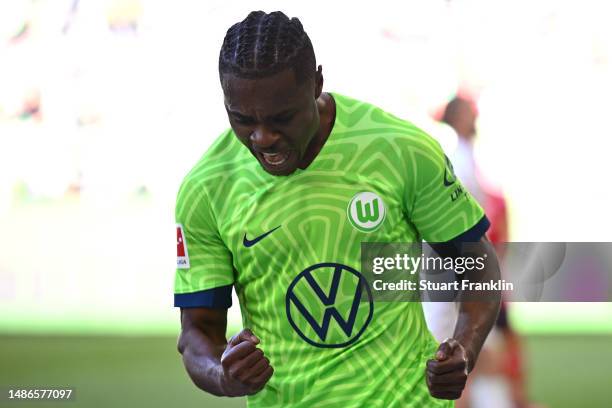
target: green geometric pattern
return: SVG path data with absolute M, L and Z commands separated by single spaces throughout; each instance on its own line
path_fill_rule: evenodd
M 176 222 L 183 225 L 191 268 L 176 271 L 175 293 L 187 293 L 234 284 L 240 301 L 244 325 L 261 338 L 261 346 L 276 371 L 262 392 L 248 398 L 249 406 L 344 407 L 358 406 L 377 407 L 449 407 L 453 403 L 430 398 L 424 379 L 425 360 L 431 358 L 437 346 L 426 326 L 420 303 L 374 303 L 372 319 L 358 339 L 346 347 L 317 347 L 304 340 L 291 325 L 286 310 L 288 304 L 295 323 L 311 339 L 318 338 L 292 302 L 287 302 L 287 290 L 301 272 L 315 264 L 326 263 L 341 264 L 360 271 L 360 242 L 441 242 L 450 240 L 474 226 L 485 213 L 458 181 L 447 187 L 444 182 L 446 159 L 439 144 L 418 128 L 371 105 L 335 93 L 336 122 L 328 140 L 312 164 L 306 169 L 283 177 L 269 175 L 230 130 L 223 133 L 183 181 L 177 200 Z M 359 192 L 373 192 L 384 202 L 385 218 L 373 231 L 361 231 L 351 223 L 346 211 L 351 200 Z M 323 319 L 326 307 L 313 289 L 302 280 L 295 285 L 295 294 L 316 319 Z M 355 292 L 354 278 L 343 275 L 339 283 L 334 305 L 343 319 L 349 316 Z M 333 272 L 313 272 L 313 278 L 324 296 L 331 295 Z M 325 342 L 335 343 L 348 336 L 332 317 Z M 366 323 L 368 305 L 362 301 L 356 314 L 353 331 Z M 244 235 L 252 239 L 279 226 L 277 230 L 248 249 L 242 245 Z

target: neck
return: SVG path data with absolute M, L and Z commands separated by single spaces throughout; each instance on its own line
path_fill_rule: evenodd
M 308 147 L 305 155 L 299 168 L 304 169 L 309 166 L 319 153 L 327 140 L 333 128 L 336 115 L 336 108 L 334 99 L 328 93 L 322 93 L 316 102 L 318 107 L 319 115 L 319 127 L 316 133 Z

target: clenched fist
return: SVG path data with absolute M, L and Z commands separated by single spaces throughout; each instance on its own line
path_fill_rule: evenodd
M 226 348 L 221 357 L 221 363 L 223 370 L 223 377 L 222 386 L 227 396 L 241 396 L 254 394 L 261 390 L 271 377 L 274 371 L 269 362 L 269 359 L 265 357 L 263 351 L 255 346 L 261 342 L 249 329 L 244 329 L 229 340 Z
M 468 374 L 468 357 L 465 349 L 457 340 L 450 338 L 441 343 L 435 355 L 435 359 L 428 360 L 426 368 L 426 380 L 431 395 L 436 398 L 454 400 L 460 397 L 465 386 Z

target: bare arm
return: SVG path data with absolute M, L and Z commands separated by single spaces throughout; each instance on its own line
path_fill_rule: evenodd
M 472 290 L 465 290 L 461 293 L 459 314 L 453 337 L 443 342 L 439 347 L 434 359 L 428 361 L 426 371 L 427 384 L 433 397 L 444 399 L 456 399 L 460 397 L 465 385 L 468 373 L 473 369 L 483 344 L 495 322 L 499 311 L 501 295 L 499 291 L 489 291 L 485 293 Z M 480 256 L 486 255 L 485 267 L 481 271 L 473 270 L 459 277 L 472 282 L 483 282 L 491 280 L 498 281 L 500 277 L 499 264 L 494 250 L 487 238 L 483 237 L 478 244 L 470 246 L 471 257 L 475 251 Z M 454 256 L 464 255 L 460 252 Z M 442 250 L 448 252 L 448 248 Z
M 189 309 L 181 309 L 181 331 L 178 343 L 178 350 L 182 355 L 185 367 L 192 380 L 199 388 L 216 395 L 225 395 L 221 384 L 222 372 L 220 361 L 221 356 L 227 344 L 225 336 L 227 324 L 227 309 L 191 308 Z
M 486 339 L 496 320 L 500 309 L 501 293 L 497 291 L 489 291 L 485 293 L 474 291 L 464 291 L 460 300 L 459 314 L 453 337 L 465 348 L 468 361 L 468 372 L 473 369 L 483 344 Z M 481 271 L 475 270 L 462 278 L 474 282 L 483 282 L 491 280 L 498 281 L 500 277 L 499 263 L 495 251 L 487 238 L 483 237 L 477 250 L 479 255 L 483 254 L 487 255 L 486 267 Z
M 268 360 L 257 346 L 260 341 L 249 329 L 244 329 L 227 341 L 225 335 L 227 324 L 227 309 L 191 308 L 181 308 L 181 332 L 178 343 L 178 351 L 182 354 L 185 367 L 194 384 L 203 390 L 218 396 L 240 396 L 253 394 L 261 390 L 270 378 L 273 372 Z

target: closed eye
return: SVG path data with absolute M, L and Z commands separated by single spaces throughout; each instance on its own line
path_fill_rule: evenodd
M 286 113 L 276 116 L 273 118 L 274 122 L 278 123 L 283 124 L 289 123 L 293 118 L 295 115 L 295 113 L 293 112 L 288 112 L 290 113 Z
M 233 121 L 239 124 L 246 125 L 250 125 L 255 123 L 255 121 L 253 118 L 236 113 L 232 113 L 232 117 Z

